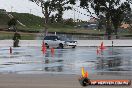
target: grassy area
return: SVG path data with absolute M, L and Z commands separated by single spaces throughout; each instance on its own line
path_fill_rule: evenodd
M 21 37 L 21 40 L 32 40 L 36 38 L 36 34 L 26 33 L 20 33 Z M 7 39 L 12 39 L 14 34 L 13 32 L 0 32 L 0 40 Z
M 32 14 L 25 13 L 21 13 L 11 12 L 13 13 L 9 13 L 11 14 L 17 19 L 21 22 L 27 26 L 25 27 L 24 27 L 18 24 L 17 27 L 18 30 L 33 31 L 40 32 L 40 34 L 43 30 L 44 32 L 44 29 L 43 18 L 42 18 L 38 16 L 36 16 Z M 81 29 L 83 28 L 79 29 L 74 28 L 74 26 L 63 24 L 65 23 L 53 23 L 55 24 L 51 24 L 47 25 L 48 29 L 48 32 L 53 32 L 66 33 L 85 34 L 92 34 L 96 35 L 98 34 L 102 34 L 102 35 L 106 33 L 103 31 L 95 30 Z M 7 24 L 10 19 L 6 14 L 0 14 L 0 29 L 8 28 L 8 25 Z M 14 33 L 12 32 L 0 32 L 0 39 L 12 39 Z M 34 39 L 36 38 L 36 34 L 26 33 L 21 33 L 22 39 L 27 39 L 25 40 Z M 122 36 L 123 35 L 125 35 L 130 36 L 131 34 L 131 32 L 125 31 L 121 32 L 118 34 Z
M 10 12 L 10 14 L 11 14 L 18 20 L 25 25 L 27 26 L 24 27 L 19 24 L 17 24 L 17 26 L 18 30 L 22 30 L 35 31 L 42 31 L 44 28 L 44 23 L 43 18 L 42 18 L 38 16 L 36 16 L 32 14 L 26 13 L 22 13 Z M 52 24 L 49 24 L 48 26 L 49 32 L 56 32 L 54 31 L 59 32 L 63 32 L 67 31 L 66 32 L 70 31 L 71 32 L 74 27 L 69 25 L 67 25 L 60 23 L 56 23 Z M 10 19 L 6 14 L 0 14 L 0 20 L 1 18 L 0 23 L 0 29 L 4 28 L 8 28 L 8 25 L 7 24 Z
M 22 23 L 27 26 L 25 27 L 24 27 L 18 24 L 17 25 L 18 30 L 22 30 L 35 31 L 40 31 L 40 32 L 44 30 L 44 25 L 43 18 L 42 18 L 38 16 L 36 16 L 32 14 L 26 13 L 22 13 L 10 12 L 10 14 L 11 14 Z M 97 34 L 100 33 L 98 34 L 103 33 L 95 30 L 89 30 L 79 29 L 75 29 L 74 26 L 63 24 L 65 23 L 53 23 L 55 24 L 51 24 L 47 25 L 49 33 L 50 32 L 56 32 L 71 33 L 86 33 L 90 34 L 88 33 L 93 33 Z M 1 18 L 0 23 L 0 28 L 7 28 L 8 26 L 7 24 L 10 19 L 6 14 L 0 14 L 0 20 Z
M 31 28 L 38 27 L 42 27 L 43 25 L 43 19 L 41 17 L 33 15 L 34 14 L 22 13 L 18 15 L 13 14 L 14 17 L 15 15 L 16 19 L 17 17 L 19 21 L 20 19 L 20 23 L 21 22 L 27 26 L 28 27 L 33 27 Z

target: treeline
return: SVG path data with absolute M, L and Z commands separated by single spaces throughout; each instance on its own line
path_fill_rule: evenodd
M 42 12 L 44 15 L 45 21 L 44 19 L 45 24 L 49 23 L 49 18 L 52 12 L 56 12 L 56 15 L 58 19 L 57 18 L 58 23 L 60 21 L 61 23 L 62 19 L 62 16 L 65 10 L 73 9 L 72 6 L 73 5 L 78 5 L 76 4 L 81 3 L 77 6 L 79 7 L 87 10 L 91 15 L 92 17 L 92 14 L 96 14 L 97 16 L 97 17 L 101 15 L 105 17 L 106 19 L 105 18 L 106 34 L 108 35 L 108 39 L 111 39 L 111 35 L 114 33 L 116 35 L 116 38 L 118 38 L 118 29 L 125 17 L 125 13 L 127 13 L 131 11 L 131 7 L 130 6 L 132 3 L 132 1 L 130 0 L 123 0 L 125 1 L 119 0 L 29 0 L 35 3 L 42 8 Z M 91 8 L 95 11 L 93 12 L 90 11 Z M 114 32 L 113 31 L 114 29 Z

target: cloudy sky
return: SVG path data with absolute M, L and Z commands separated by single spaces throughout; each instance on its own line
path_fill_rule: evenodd
M 29 13 L 39 16 L 43 17 L 43 15 L 41 11 L 41 8 L 34 3 L 27 0 L 0 0 L 1 1 L 0 4 L 0 9 L 5 9 L 5 10 L 10 12 L 10 11 L 14 12 L 25 13 Z M 68 18 L 74 18 L 75 15 L 75 19 L 80 19 L 85 20 L 85 21 L 89 19 L 91 17 L 86 16 L 82 14 L 79 14 L 79 13 L 75 11 L 76 12 L 72 11 L 66 11 L 64 14 L 63 18 L 67 19 Z M 81 9 L 79 9 L 80 12 L 86 14 L 87 14 L 86 11 L 85 11 Z M 76 9 L 78 8 L 76 7 L 75 7 Z

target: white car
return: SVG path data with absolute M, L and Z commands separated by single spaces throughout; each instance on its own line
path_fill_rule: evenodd
M 77 41 L 67 40 L 69 41 L 61 40 L 58 36 L 54 35 L 49 35 L 50 36 L 46 36 L 44 39 L 45 44 L 47 48 L 53 47 L 56 48 L 63 48 L 70 47 L 75 48 L 77 45 Z

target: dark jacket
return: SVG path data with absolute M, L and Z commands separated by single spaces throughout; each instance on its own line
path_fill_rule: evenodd
M 21 39 L 21 35 L 20 34 L 16 32 L 13 37 L 13 40 L 17 40 Z

